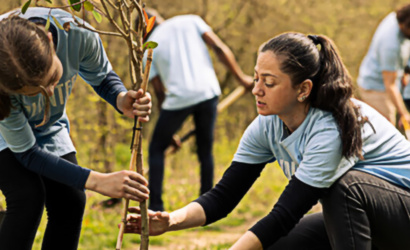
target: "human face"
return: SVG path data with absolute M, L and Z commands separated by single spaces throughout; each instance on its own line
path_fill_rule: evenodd
M 63 68 L 61 62 L 55 53 L 54 52 L 53 58 L 53 62 L 43 81 L 44 84 L 42 85 L 45 89 L 48 95 L 48 96 L 52 96 L 54 93 L 54 89 L 57 84 L 61 78 L 63 73 Z M 28 96 L 35 96 L 41 93 L 41 88 L 37 86 L 24 86 L 24 87 L 16 91 L 17 93 Z
M 272 51 L 266 51 L 259 54 L 255 68 L 254 87 L 252 91 L 256 98 L 256 104 L 259 115 L 274 115 L 285 116 L 291 114 L 298 105 L 299 103 L 297 99 L 298 95 L 297 89 L 292 87 L 290 76 L 280 70 L 280 59 Z

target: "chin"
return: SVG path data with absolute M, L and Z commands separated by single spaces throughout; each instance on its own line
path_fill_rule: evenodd
M 270 112 L 263 111 L 258 109 L 257 111 L 259 115 L 265 116 L 274 115 L 274 113 Z

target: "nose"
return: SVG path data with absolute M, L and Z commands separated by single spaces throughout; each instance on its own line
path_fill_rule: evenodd
M 263 91 L 259 86 L 258 82 L 256 81 L 252 90 L 252 94 L 255 96 L 261 96 L 263 95 Z

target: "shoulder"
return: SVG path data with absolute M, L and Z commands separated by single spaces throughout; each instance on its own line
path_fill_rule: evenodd
M 383 19 L 379 25 L 377 29 L 373 38 L 374 42 L 375 42 L 382 48 L 389 49 L 389 48 L 393 49 L 397 47 L 398 49 L 400 46 L 400 42 L 401 34 L 395 12 L 392 12 Z
M 317 108 L 311 108 L 306 118 L 307 122 L 305 130 L 314 132 L 315 131 L 332 130 L 336 129 L 337 131 L 337 123 L 331 112 L 322 110 Z

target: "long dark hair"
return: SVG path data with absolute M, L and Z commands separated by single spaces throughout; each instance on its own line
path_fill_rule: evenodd
M 336 47 L 330 39 L 323 35 L 317 36 L 312 35 L 308 36 L 298 33 L 285 33 L 271 39 L 262 47 L 261 52 L 267 51 L 271 51 L 280 58 L 281 63 L 280 67 L 282 71 L 290 76 L 294 88 L 308 78 L 313 81 L 313 87 L 311 93 L 307 99 L 311 106 L 322 110 L 329 111 L 332 113 L 339 127 L 342 143 L 342 155 L 346 157 L 357 156 L 362 158 L 361 115 L 358 108 L 350 99 L 353 95 L 353 87 L 350 75 L 343 63 Z
M 31 86 L 40 87 L 43 94 L 45 90 L 41 87 L 45 76 L 52 66 L 53 59 L 53 48 L 45 31 L 33 23 L 25 19 L 16 16 L 12 16 L 0 21 L 0 121 L 9 116 L 12 107 L 10 95 L 14 93 L 25 86 Z M 47 96 L 45 120 L 48 115 L 49 104 Z

